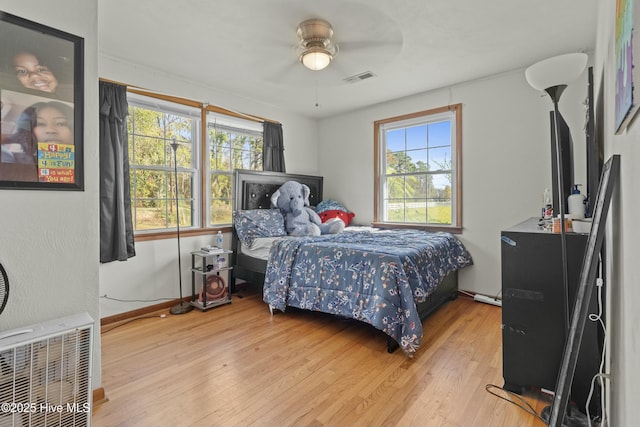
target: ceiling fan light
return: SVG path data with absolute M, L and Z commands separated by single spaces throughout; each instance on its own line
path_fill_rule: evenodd
M 304 66 L 311 70 L 316 71 L 322 70 L 327 67 L 330 63 L 332 59 L 332 55 L 325 49 L 319 48 L 310 48 L 302 53 L 300 59 Z

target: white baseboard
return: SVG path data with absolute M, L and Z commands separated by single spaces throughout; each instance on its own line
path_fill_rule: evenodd
M 502 303 L 501 300 L 487 296 L 480 294 L 475 294 L 474 296 L 474 300 L 480 302 L 484 303 L 498 306 L 502 307 Z

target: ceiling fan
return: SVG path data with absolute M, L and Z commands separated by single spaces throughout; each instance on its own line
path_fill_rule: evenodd
M 341 0 L 328 0 L 313 3 L 314 7 L 303 6 L 303 2 L 292 0 L 283 0 L 292 9 L 291 13 L 275 21 L 269 21 L 267 36 L 262 38 L 260 43 L 248 44 L 248 49 L 255 49 L 256 66 L 269 82 L 290 86 L 324 88 L 335 87 L 361 80 L 351 78 L 360 75 L 375 76 L 393 63 L 393 59 L 402 52 L 403 42 L 402 28 L 393 19 L 374 8 L 364 7 L 360 2 L 355 5 L 346 4 Z M 292 28 L 290 18 L 297 18 Z
M 333 29 L 330 23 L 322 19 L 316 18 L 306 20 L 300 23 L 297 28 L 297 34 L 300 40 L 300 47 L 302 51 L 299 58 L 303 65 L 309 69 L 314 71 L 318 71 L 326 68 L 338 53 L 338 45 L 332 42 Z

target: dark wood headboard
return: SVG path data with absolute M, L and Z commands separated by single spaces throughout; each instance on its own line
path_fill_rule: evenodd
M 323 177 L 319 176 L 303 175 L 272 172 L 264 172 L 245 170 L 235 170 L 234 175 L 234 183 L 235 193 L 233 203 L 233 210 L 264 209 L 271 209 L 270 199 L 273 193 L 284 183 L 288 181 L 296 181 L 308 186 L 310 190 L 309 202 L 311 206 L 315 206 L 322 200 L 323 188 Z

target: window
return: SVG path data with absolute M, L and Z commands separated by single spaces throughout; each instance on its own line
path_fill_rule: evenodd
M 415 226 L 431 227 L 456 232 L 461 231 L 461 104 L 445 107 L 398 117 L 381 120 L 374 123 L 374 148 L 376 169 L 375 210 L 375 222 L 380 225 Z
M 130 173 L 133 223 L 136 234 L 149 234 L 175 230 L 176 224 L 174 165 L 174 153 L 170 145 L 174 138 L 179 144 L 176 154 L 177 161 L 180 228 L 195 231 L 211 227 L 219 228 L 232 225 L 233 173 L 235 169 L 262 170 L 263 130 L 262 122 L 243 118 L 238 114 L 186 100 L 170 100 L 165 97 L 146 96 L 139 92 L 128 92 L 129 111 L 128 122 Z M 204 115 L 206 126 L 201 126 Z
M 176 151 L 178 179 L 179 211 L 180 227 L 198 227 L 199 222 L 196 196 L 199 188 L 198 157 L 200 137 L 200 111 L 195 108 L 139 96 L 129 93 L 128 98 L 129 105 L 128 128 L 132 216 L 134 231 L 154 231 L 176 228 L 176 216 L 174 162 L 174 152 L 170 145 L 174 138 L 180 144 Z
M 262 170 L 263 136 L 263 130 L 262 123 L 254 122 L 224 115 L 218 113 L 208 112 L 207 116 L 208 172 L 207 188 L 209 212 L 209 225 L 223 225 L 232 224 L 233 170 L 238 169 Z

